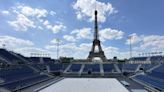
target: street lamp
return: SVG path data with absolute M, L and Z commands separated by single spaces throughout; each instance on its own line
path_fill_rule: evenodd
M 128 37 L 128 38 L 130 42 L 130 45 L 129 43 L 130 46 L 130 58 L 132 58 L 132 38 L 133 36 L 132 35 Z
M 59 51 L 60 39 L 57 38 L 56 40 L 57 44 L 55 45 L 57 45 L 56 52 L 57 50 L 56 56 L 57 54 L 57 59 L 59 59 Z

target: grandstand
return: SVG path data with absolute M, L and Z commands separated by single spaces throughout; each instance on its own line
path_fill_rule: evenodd
M 151 64 L 133 64 L 126 62 L 120 62 L 122 63 L 116 62 L 113 63 L 109 62 L 77 62 L 77 59 L 73 62 L 62 63 L 50 58 L 38 57 L 25 57 L 20 54 L 6 50 L 7 49 L 0 49 L 1 66 L 0 71 L 0 91 L 3 92 L 18 92 L 16 91 L 23 92 L 46 92 L 47 88 L 49 88 L 49 86 L 54 84 L 54 86 L 61 82 L 61 83 L 66 80 L 67 81 L 71 78 L 90 78 L 103 79 L 110 78 L 114 78 L 118 80 L 121 84 L 118 85 L 122 85 L 129 91 L 140 89 L 145 90 L 144 92 L 158 91 L 159 92 L 164 90 L 164 71 L 164 65 L 160 64 L 161 63 Z M 162 61 L 161 56 L 158 58 Z M 70 85 L 66 83 L 67 84 L 62 84 L 65 85 Z M 139 60 L 139 57 L 136 59 Z M 128 82 L 128 86 L 126 85 Z
M 86 59 L 75 59 L 72 57 L 63 57 L 59 58 L 59 40 L 57 40 L 57 57 L 58 58 L 54 59 L 48 55 L 50 54 L 44 54 L 32 53 L 30 57 L 25 56 L 19 53 L 9 50 L 5 48 L 0 48 L 0 92 L 164 92 L 164 55 L 160 54 L 152 56 L 146 56 L 132 57 L 132 53 L 131 40 L 130 41 L 130 59 L 118 59 L 115 55 L 113 59 L 108 59 L 105 54 L 102 47 L 100 39 L 110 38 L 111 39 L 119 39 L 123 37 L 112 38 L 114 37 L 106 37 L 111 33 L 103 32 L 107 36 L 104 38 L 100 38 L 98 33 L 98 10 L 94 11 L 95 16 L 88 20 L 90 21 L 94 20 L 94 34 L 92 46 L 88 56 Z M 37 8 L 33 10 L 40 14 L 26 14 L 31 16 L 37 15 L 36 19 L 40 21 L 36 24 L 42 24 L 48 29 L 52 29 L 55 34 L 57 30 L 61 29 L 65 30 L 66 27 L 61 23 L 57 20 L 57 25 L 51 25 L 48 20 L 40 19 L 40 17 L 48 16 L 42 12 L 48 13 L 43 8 L 41 13 Z M 19 14 L 18 19 L 27 23 L 22 24 L 17 21 L 9 22 L 11 21 L 6 22 L 15 27 L 17 27 L 16 23 L 17 23 L 27 30 L 27 28 L 23 26 L 29 23 L 29 27 L 34 28 L 33 23 L 21 12 L 16 10 L 12 11 Z M 95 2 L 99 4 L 99 7 L 109 8 L 113 9 L 109 13 L 114 11 L 117 12 L 108 2 L 106 7 L 102 6 L 107 4 L 94 0 L 91 0 L 91 4 Z M 75 8 L 77 8 L 78 12 L 76 12 L 78 18 L 85 17 L 83 13 L 90 10 L 89 8 L 82 10 L 82 16 L 80 12 L 81 8 L 76 7 L 81 4 L 77 4 Z M 33 8 L 25 7 L 23 12 L 27 13 L 32 11 Z M 101 19 L 105 20 L 106 18 L 103 16 L 101 14 L 106 14 L 107 9 L 100 13 Z M 73 36 L 66 35 L 62 38 L 69 38 L 75 43 Z M 109 30 L 114 32 L 111 34 L 116 34 L 118 30 L 108 28 L 105 31 Z M 52 18 L 52 16 L 56 15 L 56 12 L 51 11 L 50 13 Z M 79 33 L 77 29 L 73 31 L 69 34 Z M 118 31 L 119 35 L 123 35 L 125 32 Z M 22 8 L 24 4 L 20 4 L 21 6 L 17 6 L 18 8 Z M 7 11 L 3 11 L 4 14 L 9 15 Z M 38 29 L 40 30 L 43 28 L 39 25 Z M 55 41 L 51 41 L 51 44 L 55 43 Z M 95 60 L 95 58 L 99 58 L 101 60 Z M 46 47 L 55 47 L 49 45 Z M 109 47 L 106 49 L 114 49 Z M 31 42 L 27 41 L 28 45 Z M 90 17 L 89 13 L 86 14 Z M 14 10 L 14 7 L 10 8 Z M 63 18 L 58 20 L 64 20 Z M 86 34 L 84 31 L 82 34 Z M 68 49 L 72 46 L 68 46 L 70 47 L 66 49 Z M 152 39 L 153 41 L 157 40 Z M 40 38 L 44 38 L 43 36 Z M 153 36 L 157 38 L 159 37 Z M 121 18 L 124 19 L 124 17 Z M 22 19 L 25 18 L 25 20 Z

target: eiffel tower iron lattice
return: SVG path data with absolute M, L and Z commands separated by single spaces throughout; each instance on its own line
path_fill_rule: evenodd
M 98 26 L 97 15 L 98 13 L 96 9 L 95 12 L 95 23 L 94 34 L 94 38 L 91 51 L 89 53 L 88 60 L 91 61 L 94 59 L 92 58 L 98 57 L 102 59 L 102 61 L 107 61 L 106 57 L 103 50 L 102 49 L 99 38 L 98 31 Z M 95 49 L 96 45 L 98 47 L 98 51 L 97 53 Z

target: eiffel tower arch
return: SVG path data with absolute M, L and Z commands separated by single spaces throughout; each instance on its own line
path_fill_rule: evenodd
M 97 15 L 98 13 L 96 9 L 95 12 L 95 24 L 94 33 L 94 37 L 91 51 L 89 53 L 88 60 L 91 61 L 94 59 L 92 58 L 99 57 L 103 62 L 107 61 L 106 57 L 103 50 L 102 51 L 101 43 L 99 39 L 98 30 L 98 26 Z M 97 47 L 98 51 L 97 52 L 95 48 L 96 48 L 97 45 L 98 49 Z

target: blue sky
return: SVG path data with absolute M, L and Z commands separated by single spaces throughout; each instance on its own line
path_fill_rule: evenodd
M 102 42 L 102 46 L 105 53 L 108 58 L 112 58 L 113 56 L 117 56 L 120 58 L 129 58 L 129 43 L 128 36 L 133 36 L 132 38 L 133 56 L 136 56 L 140 53 L 152 52 L 157 51 L 164 51 L 164 24 L 164 11 L 164 1 L 162 0 L 154 1 L 156 0 L 97 0 L 99 1 L 93 0 L 55 0 L 0 0 L 0 45 L 6 44 L 6 48 L 23 54 L 27 56 L 31 53 L 46 53 L 50 54 L 54 58 L 56 58 L 56 39 L 60 39 L 60 50 L 59 52 L 60 56 L 70 56 L 76 58 L 86 58 L 88 55 L 88 53 L 91 49 L 94 27 L 94 13 L 93 13 L 96 8 L 98 10 L 99 30 L 100 39 Z

